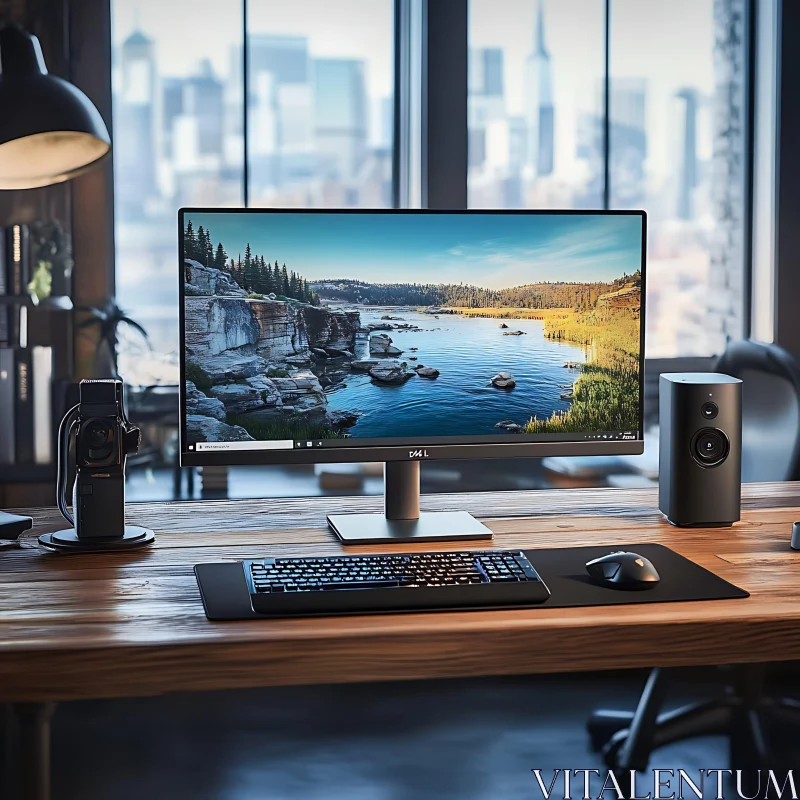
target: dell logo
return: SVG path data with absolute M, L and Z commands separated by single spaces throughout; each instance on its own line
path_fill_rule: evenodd
M 427 458 L 428 454 L 427 450 L 423 450 L 413 450 L 409 451 L 409 458 Z

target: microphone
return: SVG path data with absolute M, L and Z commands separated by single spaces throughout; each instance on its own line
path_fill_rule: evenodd
M 127 456 L 138 452 L 141 436 L 140 430 L 127 420 L 123 402 L 123 383 L 118 380 L 83 380 L 80 384 L 80 403 L 68 411 L 59 425 L 58 440 L 56 501 L 62 515 L 73 527 L 39 537 L 39 542 L 50 550 L 92 552 L 126 549 L 151 544 L 155 538 L 152 530 L 125 524 L 125 469 Z M 70 472 L 70 445 L 74 437 L 74 480 L 71 513 L 67 505 L 68 479 Z

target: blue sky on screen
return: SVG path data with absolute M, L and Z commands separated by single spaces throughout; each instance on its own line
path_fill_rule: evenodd
M 345 278 L 377 283 L 409 282 L 426 283 L 465 283 L 494 289 L 546 281 L 608 281 L 641 268 L 641 218 L 637 215 L 613 215 L 437 214 L 433 215 L 302 213 L 266 213 L 188 214 L 196 231 L 200 225 L 210 230 L 215 249 L 220 240 L 230 257 L 238 258 L 249 241 L 253 252 L 280 263 L 311 280 Z

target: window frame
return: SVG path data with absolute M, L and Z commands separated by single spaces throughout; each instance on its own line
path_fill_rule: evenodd
M 774 223 L 773 306 L 773 323 L 774 341 L 800 358 L 800 318 L 797 307 L 800 290 L 800 228 L 796 223 L 800 212 L 800 156 L 796 144 L 800 135 L 800 109 L 796 101 L 796 88 L 800 75 L 800 52 L 797 47 L 796 35 L 800 29 L 800 5 L 790 0 L 777 0 L 777 33 L 774 57 L 777 63 L 775 91 L 777 98 L 774 186 L 775 217 Z
M 417 199 L 423 207 L 444 209 L 468 207 L 467 94 L 469 0 L 394 0 L 394 114 L 392 207 L 415 207 Z M 800 273 L 788 267 L 800 259 L 800 230 L 791 222 L 800 206 L 800 154 L 786 145 L 795 140 L 800 124 L 800 110 L 793 111 L 789 99 L 795 76 L 800 75 L 800 52 L 789 45 L 792 30 L 800 29 L 800 9 L 786 0 L 777 0 L 781 16 L 778 26 L 779 118 L 777 126 L 781 173 L 776 192 L 777 199 L 775 279 L 775 340 L 800 355 L 800 332 L 793 298 L 800 296 Z M 101 108 L 111 109 L 111 61 L 110 30 L 111 0 L 92 0 L 72 6 L 73 39 L 84 43 L 70 58 L 77 75 L 107 74 L 108 81 L 99 81 L 93 96 Z M 745 256 L 742 317 L 744 338 L 751 336 L 753 284 L 753 160 L 756 36 L 756 0 L 746 0 L 745 61 L 748 77 L 745 101 L 746 205 Z M 101 265 L 96 255 L 92 259 L 95 268 L 85 270 L 105 277 L 94 279 L 110 297 L 114 290 L 113 175 L 104 175 L 106 204 L 106 265 Z M 609 130 L 610 28 L 613 0 L 603 0 L 605 9 L 604 108 L 604 209 L 609 207 Z M 244 141 L 243 194 L 245 208 L 249 202 L 248 115 L 246 102 L 243 106 Z M 248 0 L 240 0 L 243 20 L 243 88 L 247 91 L 248 29 Z M 92 250 L 89 231 L 74 228 L 76 252 Z M 679 358 L 646 360 L 677 371 L 696 359 Z M 94 48 L 84 45 L 99 26 L 109 37 L 108 45 Z M 414 190 L 413 170 L 419 169 L 418 187 Z M 417 159 L 410 157 L 409 148 L 418 147 Z M 420 113 L 414 115 L 414 103 L 420 103 Z M 421 56 L 422 64 L 414 64 L 415 55 Z

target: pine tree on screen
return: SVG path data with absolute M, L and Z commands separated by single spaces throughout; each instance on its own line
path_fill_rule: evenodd
M 196 247 L 196 237 L 191 218 L 187 223 L 184 238 L 184 248 L 185 258 L 194 259 Z
M 221 242 L 219 242 L 217 246 L 214 261 L 214 266 L 216 269 L 225 270 L 227 262 L 227 256 L 225 252 Z
M 257 288 L 255 289 L 258 293 L 266 295 L 270 292 L 267 287 L 268 283 L 266 273 L 265 261 L 263 256 L 254 256 L 258 278 L 257 281 Z
M 204 262 L 207 267 L 211 267 L 214 263 L 214 251 L 213 244 L 211 240 L 210 231 L 206 228 L 205 241 L 205 258 Z
M 275 292 L 275 284 L 273 274 L 272 266 L 270 262 L 265 262 L 264 269 L 265 293 L 267 294 Z
M 250 242 L 246 244 L 243 266 L 243 273 L 245 288 L 251 292 L 255 291 L 255 285 L 258 280 L 257 269 L 254 262 Z
M 192 258 L 202 264 L 204 263 L 205 241 L 205 231 L 204 226 L 200 225 L 194 238 L 193 253 Z

